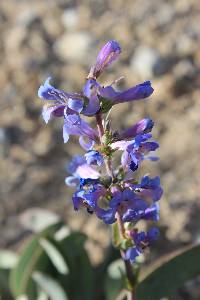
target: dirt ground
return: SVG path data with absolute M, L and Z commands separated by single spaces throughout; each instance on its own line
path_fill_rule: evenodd
M 154 248 L 155 256 L 160 255 L 190 243 L 200 241 L 200 162 L 200 25 L 200 4 L 198 0 L 152 1 L 139 0 L 67 1 L 62 0 L 32 1 L 2 0 L 0 4 L 0 88 L 1 92 L 0 111 L 0 248 L 16 248 L 29 233 L 20 224 L 20 216 L 32 207 L 43 207 L 56 212 L 66 219 L 72 228 L 82 228 L 92 239 L 87 247 L 95 249 L 96 256 L 91 259 L 97 263 L 103 256 L 103 249 L 108 243 L 108 228 L 92 217 L 88 218 L 84 213 L 74 213 L 70 196 L 72 192 L 64 185 L 64 179 L 67 174 L 65 167 L 73 154 L 82 152 L 74 138 L 67 145 L 63 145 L 61 128 L 62 122 L 57 119 L 46 126 L 41 117 L 42 100 L 37 97 L 37 91 L 40 84 L 51 74 L 54 85 L 67 91 L 80 91 L 88 71 L 101 45 L 109 39 L 115 39 L 120 42 L 123 51 L 118 62 L 101 78 L 102 82 L 110 82 L 121 76 L 125 76 L 121 86 L 128 87 L 146 80 L 151 80 L 155 91 L 150 100 L 120 105 L 112 111 L 112 127 L 116 130 L 132 124 L 144 116 L 150 116 L 155 122 L 154 135 L 160 143 L 160 160 L 157 164 L 143 163 L 142 173 L 160 174 L 165 193 L 161 201 L 161 212 L 160 223 L 162 238 Z M 190 284 L 173 299 L 199 299 L 200 293 Z

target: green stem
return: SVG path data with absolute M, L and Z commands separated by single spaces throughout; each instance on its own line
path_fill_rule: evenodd
M 124 260 L 123 258 L 125 254 L 123 250 L 120 250 L 121 256 L 124 262 L 127 276 L 129 282 L 132 287 L 134 286 L 136 279 L 133 273 L 132 268 L 131 262 L 128 260 Z M 104 130 L 101 113 L 97 113 L 99 114 L 96 114 L 96 119 L 99 136 L 101 144 L 103 145 L 103 140 Z M 125 230 L 123 222 L 122 222 L 120 214 L 117 212 L 116 214 L 117 222 L 121 238 L 122 240 L 125 236 Z M 113 179 L 114 177 L 111 159 L 108 157 L 105 161 L 106 169 L 109 176 Z M 136 300 L 135 290 L 133 288 L 131 292 L 130 290 L 130 300 Z
M 97 115 L 96 113 L 96 119 L 98 131 L 101 144 L 103 145 L 103 136 L 105 132 L 104 133 L 104 129 L 101 115 L 99 112 Z M 110 158 L 108 156 L 105 160 L 106 170 L 108 175 L 109 175 L 113 180 L 114 176 L 112 168 L 112 163 Z

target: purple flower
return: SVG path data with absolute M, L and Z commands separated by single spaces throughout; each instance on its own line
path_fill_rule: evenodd
M 99 207 L 97 207 L 95 211 L 98 218 L 102 220 L 105 224 L 111 224 L 115 223 L 116 219 L 115 217 L 117 209 L 116 207 L 107 209 L 103 209 Z
M 90 178 L 91 180 L 96 179 L 97 179 L 100 177 L 100 173 L 87 164 L 86 159 L 83 157 L 79 155 L 77 155 L 73 157 L 73 158 L 69 165 L 68 164 L 67 171 L 73 176 L 70 176 L 65 179 L 65 183 L 69 186 L 75 186 L 79 185 L 80 181 L 80 179 L 86 179 Z
M 88 76 L 88 80 L 85 85 L 83 91 L 84 96 L 88 99 L 88 103 L 87 107 L 83 109 L 83 113 L 89 116 L 95 114 L 100 108 L 100 101 L 101 101 L 103 112 L 105 108 L 105 104 L 109 108 L 116 104 L 126 102 L 142 99 L 149 97 L 153 92 L 150 81 L 144 82 L 121 92 L 117 91 L 110 85 L 102 88 L 96 80 L 101 73 L 114 61 L 116 60 L 121 52 L 121 49 L 119 45 L 116 41 L 110 41 L 103 46 L 97 57 L 95 65 L 92 66 L 90 72 Z
M 45 85 L 41 85 L 38 91 L 38 96 L 44 100 L 50 101 L 43 106 L 43 110 L 42 115 L 47 124 L 51 117 L 65 117 L 65 116 L 77 113 L 77 114 L 81 113 L 87 116 L 93 115 L 100 109 L 100 105 L 99 100 L 97 96 L 96 90 L 99 85 L 96 81 L 91 79 L 87 81 L 85 85 L 82 93 L 68 93 L 64 91 L 55 88 L 49 83 L 51 78 L 52 77 L 48 77 L 44 84 Z
M 137 257 L 141 255 L 143 253 L 141 248 L 139 247 L 131 247 L 130 249 L 129 247 L 125 254 L 124 259 L 125 260 L 130 260 L 132 263 L 135 262 L 136 258 Z
M 110 41 L 108 41 L 102 48 L 99 53 L 97 57 L 96 62 L 91 68 L 89 73 L 88 78 L 95 78 L 99 77 L 102 72 L 113 62 L 118 58 L 121 51 L 120 45 L 116 41 L 112 40 Z
M 153 177 L 155 178 L 151 178 L 148 176 L 144 176 L 142 179 L 140 184 L 136 185 L 132 185 L 132 189 L 133 188 L 137 189 L 137 192 L 139 196 L 140 197 L 147 200 L 151 200 L 154 202 L 155 202 L 159 201 L 162 196 L 163 192 L 163 190 L 161 186 L 160 185 L 160 180 L 159 176 Z
M 149 118 L 144 118 L 132 126 L 128 128 L 122 132 L 121 132 L 117 138 L 120 140 L 126 139 L 133 138 L 139 134 L 143 134 L 146 133 L 151 132 L 152 129 L 154 125 L 154 122 Z
M 81 95 L 76 93 L 67 93 L 61 90 L 57 89 L 50 85 L 50 82 L 49 84 L 51 78 L 50 77 L 45 81 L 44 85 L 41 85 L 38 91 L 38 96 L 43 99 L 46 100 L 53 102 L 52 104 L 46 104 L 44 105 L 42 115 L 46 123 L 48 123 L 48 122 L 51 117 L 51 116 L 58 117 L 62 117 L 65 115 L 69 115 L 82 112 L 83 107 L 84 103 Z
M 90 164 L 101 166 L 103 164 L 104 160 L 102 155 L 97 151 L 93 150 L 89 150 L 85 155 L 86 160 L 89 165 L 92 165 Z
M 159 147 L 158 143 L 154 141 L 148 142 L 146 141 L 151 138 L 151 134 L 147 133 L 148 134 L 139 134 L 131 141 L 123 141 L 125 140 L 115 142 L 111 144 L 111 148 L 116 149 L 123 150 L 122 159 L 121 157 L 122 166 L 124 167 L 125 171 L 128 167 L 133 171 L 137 170 L 138 167 L 141 161 L 145 159 L 151 159 L 151 157 L 146 156 L 149 152 L 154 151 Z
M 152 227 L 147 233 L 146 237 L 148 242 L 150 243 L 148 244 L 151 244 L 157 240 L 160 234 L 159 229 L 156 227 Z
M 97 203 L 99 198 L 105 196 L 106 192 L 107 192 L 104 186 L 101 185 L 98 181 L 98 180 L 87 178 L 89 179 L 80 179 L 80 185 L 78 190 L 73 194 L 73 198 L 72 198 L 75 210 L 78 210 L 81 206 L 85 206 L 88 210 L 88 212 L 94 212 L 97 207 L 98 207 Z
M 115 195 L 111 200 L 109 204 L 111 208 L 113 208 L 117 207 L 117 210 L 121 216 L 123 222 L 132 222 L 136 223 L 138 221 L 143 218 L 145 210 L 148 208 L 148 204 L 143 200 L 137 196 L 137 194 L 133 191 L 129 189 L 126 189 L 122 192 L 120 192 Z M 142 214 L 143 211 L 143 216 Z
M 80 136 L 79 141 L 82 147 L 86 150 L 87 150 L 91 149 L 95 142 L 98 141 L 98 134 L 96 130 L 90 127 L 90 125 L 85 121 L 78 116 L 80 115 L 72 114 L 74 115 L 69 115 L 65 117 L 64 121 L 63 130 L 63 138 L 65 143 L 67 143 L 70 135 L 76 135 Z M 87 140 L 89 141 L 85 141 L 85 138 L 89 139 Z
M 84 115 L 91 116 L 98 112 L 100 108 L 100 104 L 99 99 L 97 95 L 98 87 L 99 89 L 99 84 L 93 79 L 88 79 L 83 89 L 83 93 L 87 100 L 88 100 L 88 104 L 87 105 L 83 110 Z
M 159 219 L 159 207 L 158 203 L 153 204 L 152 206 L 148 207 L 147 203 L 144 203 L 146 204 L 146 208 L 144 204 L 143 205 L 143 207 L 139 207 L 142 205 L 133 207 L 135 208 L 128 208 L 126 212 L 124 214 L 122 218 L 123 222 L 132 222 L 136 223 L 138 221 L 142 219 L 149 220 L 158 221 Z M 143 202 L 140 199 L 138 202 L 140 201 Z
M 121 92 L 117 91 L 111 86 L 102 87 L 94 78 L 89 78 L 84 86 L 83 93 L 88 101 L 87 105 L 82 111 L 83 114 L 90 116 L 94 114 L 99 111 L 100 107 L 104 112 L 105 106 L 110 108 L 114 105 L 121 103 L 126 102 L 143 99 L 149 97 L 153 92 L 150 81 L 145 82 Z
M 157 142 L 153 141 L 151 133 L 154 123 L 150 118 L 145 118 L 119 133 L 112 131 L 108 115 L 103 119 L 102 114 L 107 112 L 116 104 L 148 98 L 154 91 L 149 80 L 121 91 L 113 87 L 117 80 L 109 85 L 101 85 L 97 80 L 104 70 L 108 67 L 118 58 L 121 51 L 120 45 L 115 41 L 108 41 L 102 48 L 97 56 L 96 61 L 91 68 L 81 93 L 70 93 L 54 88 L 50 83 L 50 76 L 38 90 L 38 96 L 47 101 L 44 105 L 42 114 L 46 124 L 53 117 L 63 117 L 63 139 L 66 144 L 71 135 L 78 136 L 80 145 L 87 151 L 83 156 L 75 155 L 66 169 L 70 175 L 65 179 L 66 185 L 76 187 L 72 198 L 75 211 L 85 207 L 89 213 L 93 213 L 106 224 L 113 224 L 120 218 L 123 233 L 119 245 L 125 259 L 134 262 L 137 257 L 158 238 L 159 230 L 155 227 L 146 232 L 139 232 L 135 225 L 142 220 L 159 221 L 159 201 L 163 193 L 159 177 L 151 178 L 145 174 L 140 181 L 135 181 L 134 174 L 144 159 L 155 161 L 158 157 L 150 156 L 150 152 L 155 151 L 159 146 Z M 115 159 L 114 155 L 117 150 L 122 151 L 121 164 L 115 170 L 112 164 Z M 96 129 L 92 128 L 89 123 L 82 119 L 81 115 L 90 117 L 96 115 Z M 103 173 L 107 169 L 107 175 Z
M 151 86 L 151 82 L 149 81 L 147 81 L 130 88 L 126 90 L 121 92 L 115 91 L 113 87 L 112 86 L 108 86 L 104 88 L 100 88 L 99 91 L 100 96 L 110 101 L 112 104 L 113 105 L 125 102 L 129 102 L 131 101 L 143 99 L 148 97 L 152 94 L 154 90 Z
M 136 222 L 137 221 L 141 218 L 141 211 L 145 212 L 145 211 L 148 207 L 147 203 L 143 200 L 139 198 L 138 197 L 134 192 L 129 189 L 125 189 L 124 191 L 116 191 L 113 196 L 111 200 L 109 202 L 109 208 L 107 209 L 99 209 L 97 213 L 97 216 L 101 219 L 107 224 L 111 224 L 115 222 L 116 221 L 115 216 L 116 212 L 118 211 L 121 216 L 123 222 L 130 221 Z M 131 218 L 130 215 L 128 216 L 130 209 L 132 212 Z M 129 217 L 127 220 L 127 216 Z
M 98 178 L 100 177 L 100 173 L 87 164 L 86 159 L 80 155 L 76 155 L 69 164 L 67 168 L 68 172 L 72 174 L 72 176 L 70 176 L 65 179 L 65 183 L 69 186 L 77 186 L 77 191 L 73 195 L 74 210 L 78 210 L 80 206 L 86 206 L 90 212 L 94 211 L 94 210 L 97 205 L 97 200 L 102 196 L 106 195 L 106 190 L 103 185 L 100 184 Z
M 96 212 L 98 217 L 103 220 L 107 224 L 111 224 L 116 221 L 115 216 L 116 212 L 119 213 L 123 222 L 131 222 L 135 224 L 142 219 L 149 220 L 158 221 L 159 217 L 159 207 L 158 203 L 153 203 L 159 200 L 162 194 L 162 189 L 159 182 L 156 178 L 152 179 L 149 178 L 148 183 L 146 179 L 142 179 L 141 184 L 137 184 L 125 183 L 126 188 L 122 191 L 117 188 L 111 190 L 113 196 L 109 202 L 107 209 L 100 209 Z M 148 201 L 151 195 L 151 202 Z
M 149 203 L 155 204 L 154 203 L 158 201 L 159 201 L 162 196 L 163 192 L 163 190 L 160 184 L 160 180 L 159 176 L 153 177 L 155 178 L 150 178 L 150 177 L 145 175 L 142 179 L 141 182 L 141 183 L 136 184 L 131 182 L 132 179 L 130 178 L 125 181 L 125 187 L 127 188 L 131 188 L 140 199 L 143 199 Z M 157 209 L 159 213 L 159 208 L 157 207 Z M 156 208 L 156 207 L 152 206 L 155 208 Z
M 133 247 L 128 248 L 128 249 L 125 254 L 124 259 L 126 260 L 130 260 L 131 262 L 135 262 L 136 257 L 142 254 L 143 253 L 145 248 L 149 246 L 155 241 L 157 240 L 159 236 L 159 232 L 158 228 L 154 227 L 147 232 L 148 233 L 142 232 L 138 232 L 134 230 L 132 233 L 133 243 L 134 241 L 135 246 Z

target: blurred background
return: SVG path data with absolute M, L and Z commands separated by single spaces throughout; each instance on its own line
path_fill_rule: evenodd
M 103 259 L 103 249 L 109 244 L 108 228 L 94 217 L 88 217 L 85 212 L 75 213 L 72 208 L 71 197 L 72 190 L 65 186 L 64 181 L 67 174 L 65 166 L 73 154 L 82 152 L 75 139 L 71 139 L 67 146 L 62 143 L 62 120 L 55 119 L 46 126 L 41 117 L 42 101 L 37 96 L 38 87 L 51 74 L 53 86 L 72 92 L 81 90 L 90 67 L 102 45 L 110 39 L 118 40 L 122 47 L 122 53 L 119 60 L 99 80 L 108 83 L 121 76 L 126 76 L 121 85 L 122 89 L 150 79 L 155 90 L 150 100 L 120 105 L 112 111 L 112 127 L 116 130 L 132 124 L 145 116 L 151 117 L 156 125 L 153 132 L 160 144 L 160 160 L 157 164 L 143 163 L 141 174 L 150 173 L 154 175 L 158 174 L 161 178 L 165 193 L 161 201 L 161 215 L 160 222 L 162 237 L 152 250 L 151 259 L 193 242 L 200 241 L 200 195 L 200 76 L 200 5 L 198 0 L 179 0 L 171 1 L 153 0 L 149 1 L 141 0 L 101 0 L 69 1 L 65 0 L 33 1 L 1 0 L 0 5 L 0 88 L 1 92 L 0 111 L 0 248 L 19 249 L 30 233 L 23 224 L 31 215 L 31 210 L 36 207 L 45 208 L 62 216 L 72 229 L 80 229 L 91 237 L 87 247 L 94 265 Z M 175 299 L 191 299 L 180 294 Z M 193 286 L 192 293 L 199 293 Z

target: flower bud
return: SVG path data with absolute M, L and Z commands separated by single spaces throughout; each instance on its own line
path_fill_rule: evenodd
M 112 40 L 112 41 L 107 42 L 102 48 L 99 53 L 97 57 L 95 65 L 92 66 L 89 73 L 88 78 L 96 78 L 100 76 L 100 75 L 104 70 L 106 68 L 113 62 L 116 60 L 121 52 L 121 50 L 120 46 L 116 41 Z

